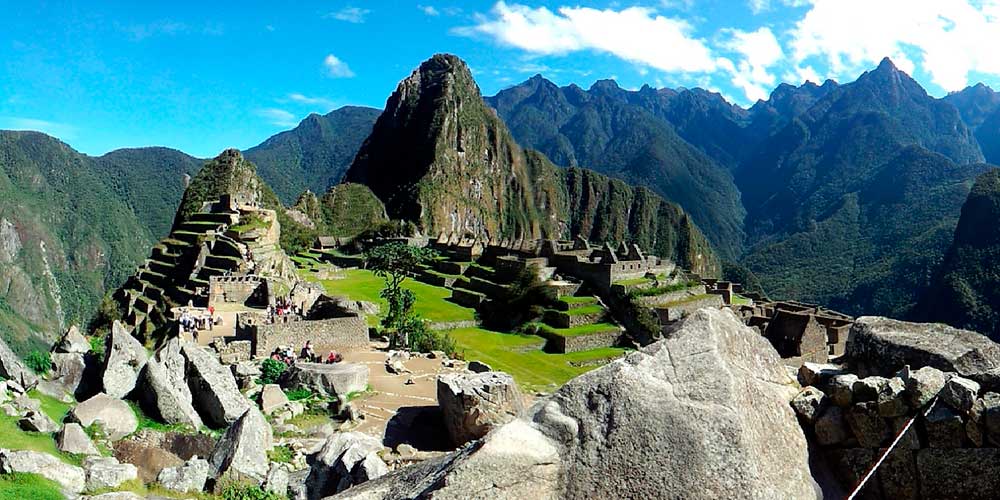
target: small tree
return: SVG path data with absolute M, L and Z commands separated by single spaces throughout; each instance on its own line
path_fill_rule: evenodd
M 382 328 L 390 334 L 390 346 L 395 347 L 406 344 L 407 326 L 413 318 L 412 308 L 416 300 L 416 295 L 411 291 L 401 287 L 405 279 L 416 271 L 420 265 L 432 260 L 436 253 L 429 249 L 410 246 L 402 243 L 394 242 L 375 247 L 366 253 L 367 267 L 385 281 L 385 287 L 379 294 L 388 302 L 388 312 L 381 322 Z

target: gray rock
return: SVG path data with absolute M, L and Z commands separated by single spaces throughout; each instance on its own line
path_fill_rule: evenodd
M 213 353 L 188 342 L 182 346 L 181 351 L 187 361 L 188 384 L 192 394 L 194 406 L 205 422 L 215 426 L 225 426 L 238 420 L 253 405 L 240 392 L 230 369 L 222 365 Z
M 833 404 L 845 408 L 850 406 L 853 402 L 853 388 L 855 383 L 859 380 L 857 376 L 853 374 L 844 374 L 832 377 L 827 385 L 827 389 L 826 393 Z
M 922 408 L 929 403 L 932 398 L 938 395 L 941 390 L 944 386 L 947 380 L 945 373 L 933 367 L 927 366 L 916 370 L 911 370 L 908 377 L 905 381 L 910 404 L 914 408 Z
M 79 497 L 80 500 L 164 500 L 158 497 L 144 497 L 129 491 L 120 491 L 116 492 L 111 492 L 94 495 L 87 495 Z
M 100 453 L 90 438 L 86 433 L 80 424 L 71 422 L 64 425 L 62 429 L 56 434 L 56 441 L 57 447 L 60 451 L 72 454 L 83 455 L 99 455 Z
M 387 467 L 376 454 L 382 449 L 381 442 L 375 438 L 359 432 L 335 433 L 329 437 L 314 459 L 306 484 L 310 498 L 317 498 L 341 492 L 353 486 L 388 473 Z
M 794 397 L 791 402 L 792 407 L 799 416 L 808 424 L 813 424 L 827 403 L 825 394 L 814 386 L 807 386 Z
M 287 466 L 279 463 L 271 463 L 264 485 L 265 490 L 282 495 L 286 495 L 288 491 L 290 474 Z
M 29 411 L 19 422 L 20 428 L 27 431 L 46 433 L 52 433 L 59 430 L 59 426 L 43 412 Z
M 947 499 L 980 500 L 995 499 L 1000 486 L 1000 474 L 996 473 L 996 464 L 1000 462 L 1000 448 L 976 448 L 954 449 L 926 448 L 917 452 L 916 460 L 919 482 L 923 499 Z
M 818 443 L 825 446 L 834 445 L 844 442 L 849 438 L 847 425 L 842 408 L 837 406 L 826 407 L 815 421 L 814 430 Z
M 968 418 L 965 422 L 965 433 L 967 438 L 977 447 L 982 447 L 986 441 L 985 428 L 983 420 L 983 413 L 985 413 L 984 399 L 977 399 L 969 413 Z
M 474 361 L 470 361 L 467 367 L 469 371 L 476 373 L 483 373 L 487 372 L 492 371 L 492 368 L 487 364 L 477 360 L 472 360 Z
M 985 440 L 993 446 L 1000 446 L 1000 394 L 993 392 L 986 392 L 982 398 L 977 400 L 977 404 L 973 408 L 978 408 L 978 412 L 970 412 L 971 415 L 978 417 L 978 421 L 983 428 Z
M 56 344 L 53 349 L 53 353 L 85 354 L 90 351 L 90 344 L 86 337 L 83 336 L 76 325 L 72 325 L 64 334 Z
M 270 465 L 266 454 L 273 446 L 272 429 L 262 414 L 254 406 L 246 410 L 243 415 L 231 425 L 217 443 L 208 460 L 215 477 L 230 475 L 240 478 L 251 477 L 259 483 L 265 480 Z
M 777 354 L 766 339 L 741 323 L 732 311 L 709 309 L 696 310 L 681 322 L 671 336 L 570 381 L 544 401 L 540 401 L 525 415 L 497 428 L 479 442 L 448 455 L 409 466 L 344 491 L 339 498 L 585 498 L 816 498 L 819 492 L 809 470 L 807 441 L 789 403 L 796 391 Z
M 832 364 L 822 363 L 804 362 L 797 372 L 797 377 L 801 387 L 812 386 L 818 387 L 826 385 L 829 380 L 835 376 L 844 374 L 845 372 L 842 367 Z
M 888 418 L 897 417 L 905 415 L 909 408 L 906 401 L 904 381 L 897 377 L 892 377 L 885 385 L 881 387 L 876 399 L 880 416 Z
M 971 410 L 980 389 L 980 385 L 972 380 L 957 376 L 951 376 L 945 384 L 940 393 L 941 400 L 945 403 L 961 413 L 967 413 Z
M 23 394 L 26 392 L 24 386 L 15 380 L 11 379 L 12 380 L 6 380 L 5 383 L 7 388 L 15 397 Z
M 943 404 L 937 404 L 934 408 L 926 417 L 924 423 L 928 444 L 931 448 L 961 448 L 966 434 L 966 430 L 960 414 L 951 408 Z
M 275 384 L 268 384 L 263 387 L 261 395 L 261 409 L 265 415 L 270 415 L 278 409 L 286 407 L 290 402 L 286 395 L 279 385 Z
M 864 402 L 877 401 L 879 395 L 889 383 L 889 379 L 879 376 L 870 376 L 859 380 L 853 385 L 854 402 Z
M 86 477 L 86 489 L 90 491 L 115 488 L 123 483 L 138 478 L 138 471 L 136 466 L 127 463 L 123 464 L 118 462 L 114 457 L 108 457 L 92 456 L 84 459 L 83 463 L 83 467 Z
M 38 474 L 59 484 L 64 493 L 75 495 L 84 490 L 86 482 L 85 474 L 82 468 L 67 464 L 50 454 L 33 451 L 17 451 L 5 449 L 0 449 L 0 473 L 31 473 Z
M 860 446 L 866 448 L 878 448 L 889 438 L 890 430 L 886 421 L 879 415 L 877 403 L 873 402 L 856 403 L 846 412 L 846 420 Z
M 164 468 L 157 477 L 157 481 L 165 488 L 172 491 L 190 493 L 203 491 L 205 487 L 211 468 L 210 464 L 205 460 L 197 457 L 193 457 L 180 466 Z
M 908 364 L 913 369 L 930 366 L 946 372 L 954 372 L 978 382 L 990 390 L 996 389 L 1000 382 L 1000 346 L 984 335 L 975 332 L 953 328 L 942 324 L 911 323 L 880 317 L 860 317 L 852 327 L 846 349 L 846 356 L 853 361 L 875 368 L 880 372 L 897 370 Z
M 105 393 L 115 398 L 121 399 L 133 391 L 135 387 L 141 372 L 147 361 L 147 353 L 143 345 L 123 328 L 119 321 L 114 321 L 111 332 L 106 340 L 106 347 L 102 380 Z
M 193 405 L 193 396 L 186 380 L 186 360 L 182 353 L 182 341 L 178 338 L 171 338 L 149 360 L 142 374 L 140 382 L 142 390 L 139 395 L 139 399 L 144 409 L 152 415 L 169 424 L 182 424 L 196 430 L 205 424 Z
M 20 414 L 24 416 L 28 411 L 41 412 L 41 403 L 36 399 L 30 397 L 26 394 L 22 394 L 13 399 L 12 403 L 20 410 Z
M 75 394 L 80 387 L 83 381 L 86 368 L 85 358 L 82 354 L 68 353 L 52 353 L 51 357 L 53 365 L 53 372 L 54 380 L 61 385 L 66 393 Z
M 363 391 L 367 389 L 369 377 L 369 369 L 365 364 L 340 362 L 332 364 L 306 363 L 299 362 L 294 364 L 288 371 L 288 386 L 294 388 L 305 388 L 323 397 L 337 397 L 346 395 L 350 393 Z
M 104 393 L 100 393 L 74 407 L 69 413 L 68 417 L 69 421 L 79 423 L 85 428 L 97 423 L 102 428 L 108 438 L 112 440 L 117 440 L 130 434 L 138 428 L 138 419 L 130 406 L 123 401 L 112 397 Z
M 4 340 L 0 337 L 0 376 L 18 384 L 18 387 L 30 387 L 37 383 L 38 379 L 37 375 L 26 366 L 19 356 L 12 351 Z
M 511 376 L 504 372 L 488 372 L 468 374 L 456 373 L 438 375 L 437 381 L 437 398 L 442 414 L 447 432 L 456 446 L 485 436 L 490 430 L 511 420 L 524 411 L 523 399 L 515 382 Z
M 231 369 L 236 380 L 238 386 L 241 390 L 245 391 L 256 385 L 256 381 L 262 374 L 260 369 L 253 361 L 246 361 L 231 365 Z
M 63 385 L 57 382 L 41 379 L 34 388 L 39 393 L 51 397 L 60 401 L 69 403 L 74 401 L 73 397 L 71 396 Z

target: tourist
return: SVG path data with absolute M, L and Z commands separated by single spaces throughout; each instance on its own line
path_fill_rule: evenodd
M 307 340 L 301 352 L 300 358 L 304 359 L 311 362 L 316 360 L 316 355 L 314 351 L 312 346 L 311 341 Z
M 328 355 L 326 362 L 328 364 L 332 364 L 340 362 L 344 358 L 342 358 L 341 354 L 335 351 L 331 351 Z

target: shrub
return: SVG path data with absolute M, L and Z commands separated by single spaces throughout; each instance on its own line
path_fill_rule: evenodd
M 51 368 L 52 363 L 50 353 L 46 351 L 33 350 L 25 359 L 25 362 L 29 368 L 37 374 L 42 375 L 47 373 Z
M 291 463 L 293 456 L 293 452 L 291 448 L 286 445 L 272 447 L 274 448 L 267 453 L 268 458 L 273 462 L 284 463 Z
M 224 486 L 221 496 L 222 500 L 284 500 L 285 496 L 272 492 L 266 491 L 254 484 L 239 482 L 235 482 Z
M 310 398 L 314 395 L 309 389 L 305 388 L 296 389 L 285 391 L 286 397 L 291 401 L 297 401 Z
M 409 348 L 414 351 L 420 352 L 443 351 L 450 356 L 454 354 L 457 350 L 455 341 L 451 336 L 445 333 L 432 330 L 418 317 L 416 317 L 407 323 L 406 328 L 408 335 Z
M 265 359 L 261 366 L 261 382 L 265 384 L 272 384 L 277 383 L 280 378 L 285 371 L 287 367 L 283 362 L 273 359 Z

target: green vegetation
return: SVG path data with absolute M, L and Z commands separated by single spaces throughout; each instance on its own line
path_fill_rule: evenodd
M 597 302 L 596 297 L 592 296 L 561 296 L 558 300 L 566 303 L 571 305 L 584 304 L 592 304 Z
M 543 390 L 550 391 L 571 379 L 596 367 L 600 363 L 620 356 L 627 351 L 621 348 L 605 348 L 566 354 L 550 354 L 540 350 L 544 344 L 544 340 L 536 336 L 503 333 L 477 328 L 452 330 L 451 335 L 455 340 L 459 350 L 467 360 L 478 360 L 489 364 L 492 368 L 511 374 L 521 386 L 529 390 Z
M 135 402 L 127 401 L 136 417 L 138 422 L 136 433 L 144 429 L 148 429 L 160 432 L 169 432 L 194 433 L 198 431 L 185 424 L 170 424 L 164 423 L 145 414 L 141 408 Z
M 235 482 L 225 485 L 222 489 L 220 500 L 285 500 L 287 496 L 263 490 L 260 486 L 255 484 L 239 482 Z
M 257 229 L 267 229 L 270 227 L 270 223 L 259 215 L 254 213 L 243 217 L 237 225 L 230 227 L 231 230 L 237 233 L 242 233 L 251 231 Z
M 570 316 L 588 315 L 595 314 L 599 314 L 604 312 L 605 310 L 601 305 L 593 305 L 575 308 L 565 311 L 561 311 L 561 312 Z
M 19 473 L 12 473 L 8 474 L 0 474 L 0 500 L 23 500 L 27 499 L 38 500 L 61 500 L 65 497 L 61 492 L 59 484 L 37 474 Z
M 262 384 L 276 384 L 286 370 L 287 366 L 284 362 L 268 358 L 263 361 L 261 365 L 261 375 L 260 379 Z
M 536 323 L 535 327 L 539 330 L 552 334 L 564 337 L 572 337 L 597 333 L 601 333 L 611 331 L 615 331 L 619 329 L 616 325 L 608 323 L 600 323 L 584 325 L 568 328 L 556 328 L 543 323 Z
M 281 445 L 279 446 L 274 446 L 267 454 L 270 461 L 281 463 L 290 463 L 294 455 L 293 450 L 287 445 Z
M 67 403 L 53 397 L 41 393 L 34 389 L 28 393 L 31 398 L 37 399 L 40 402 L 42 411 L 54 421 L 58 423 L 63 421 L 73 405 L 72 403 Z
M 44 351 L 34 350 L 26 356 L 24 360 L 26 365 L 36 374 L 43 375 L 47 373 L 51 370 L 52 362 L 50 354 L 48 351 Z
M 428 338 L 423 320 L 412 310 L 417 295 L 412 291 L 401 286 L 406 277 L 413 274 L 424 264 L 435 258 L 435 253 L 429 249 L 415 247 L 400 243 L 388 243 L 374 248 L 366 252 L 366 264 L 376 275 L 384 280 L 385 285 L 379 295 L 388 305 L 387 311 L 381 322 L 382 329 L 390 338 L 390 349 L 405 345 L 412 346 L 409 336 L 414 333 L 425 339 Z
M 483 310 L 483 324 L 492 329 L 506 331 L 515 329 L 523 323 L 534 321 L 540 318 L 544 311 L 544 307 L 553 304 L 556 298 L 556 294 L 552 288 L 545 286 L 544 282 L 538 277 L 539 269 L 535 266 L 529 266 L 520 272 L 499 297 L 491 303 L 491 307 Z
M 447 322 L 471 320 L 475 319 L 475 313 L 473 309 L 460 306 L 447 300 L 451 294 L 450 290 L 426 284 L 412 280 L 408 280 L 400 286 L 413 292 L 417 299 L 414 304 L 413 312 L 426 319 L 437 322 Z M 321 282 L 329 294 L 347 296 L 355 300 L 361 300 L 379 304 L 383 315 L 387 310 L 387 302 L 378 295 L 384 284 L 382 280 L 374 275 L 373 271 L 365 270 L 343 270 L 343 278 L 327 280 Z M 307 279 L 316 279 L 306 275 Z
M 696 281 L 687 281 L 673 284 L 633 290 L 629 292 L 629 296 L 636 297 L 656 296 L 687 289 L 700 285 L 700 282 Z
M 313 397 L 313 393 L 309 389 L 305 388 L 299 388 L 297 389 L 285 390 L 286 397 L 291 401 L 296 401 L 308 399 Z
M 18 425 L 18 419 L 0 412 L 0 448 L 37 451 L 49 454 L 58 457 L 65 462 L 74 465 L 79 465 L 80 461 L 79 457 L 62 453 L 57 449 L 55 441 L 51 434 L 22 431 Z M 49 416 L 53 416 L 49 411 L 45 411 Z

